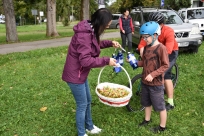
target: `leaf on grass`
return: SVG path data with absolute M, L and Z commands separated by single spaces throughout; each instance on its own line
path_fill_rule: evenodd
M 39 109 L 41 110 L 40 111 L 44 112 L 45 111 L 47 110 L 47 107 L 43 107 Z
M 10 87 L 11 90 L 13 87 Z
M 204 123 L 201 124 L 204 126 Z
M 186 113 L 187 117 L 189 114 L 190 113 Z
M 72 112 L 76 112 L 76 110 L 74 109 L 72 109 Z

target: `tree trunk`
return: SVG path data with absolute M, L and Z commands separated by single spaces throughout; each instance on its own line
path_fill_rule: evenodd
M 47 36 L 56 37 L 54 36 L 59 36 L 59 35 L 56 28 L 56 0 L 47 0 L 47 21 L 46 34 Z
M 81 9 L 81 20 L 85 20 L 89 19 L 89 0 L 81 0 L 81 6 L 82 4 Z
M 5 15 L 5 19 L 6 31 L 6 41 L 9 42 L 18 42 L 18 37 L 16 27 L 15 15 L 14 11 L 13 0 L 3 0 L 3 7 Z

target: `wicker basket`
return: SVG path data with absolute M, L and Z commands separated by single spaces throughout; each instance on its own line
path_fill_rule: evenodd
M 102 68 L 99 74 L 98 79 L 98 85 L 96 87 L 95 91 L 99 98 L 100 102 L 109 106 L 117 107 L 121 107 L 126 106 L 129 102 L 129 101 L 132 96 L 132 87 L 131 80 L 126 70 L 121 66 L 120 66 L 125 72 L 128 77 L 129 82 L 130 84 L 130 88 L 127 87 L 123 85 L 112 83 L 107 82 L 101 83 L 100 82 L 100 78 L 101 74 L 105 67 Z M 107 86 L 111 88 L 122 88 L 128 91 L 130 93 L 126 96 L 121 98 L 112 98 L 106 97 L 100 94 L 97 89 L 99 88 L 99 89 L 104 87 L 108 87 Z

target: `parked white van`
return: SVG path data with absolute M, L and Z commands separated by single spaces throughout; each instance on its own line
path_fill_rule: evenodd
M 204 35 L 204 7 L 195 7 L 193 8 L 184 8 L 179 10 L 178 12 L 183 19 L 188 22 L 188 21 L 193 24 L 196 23 L 199 25 L 199 28 L 202 33 L 203 37 Z

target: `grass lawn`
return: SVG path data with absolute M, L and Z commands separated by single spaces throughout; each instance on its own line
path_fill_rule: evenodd
M 17 30 L 19 41 L 20 42 L 33 41 L 49 39 L 52 39 L 53 37 L 48 37 L 46 35 L 46 24 L 44 23 L 40 25 L 31 25 L 17 26 Z M 59 36 L 53 38 L 56 38 L 69 37 L 73 35 L 73 26 L 79 22 L 76 21 L 72 22 L 71 23 L 69 26 L 65 27 L 64 27 L 61 22 L 57 22 L 57 26 L 56 27 L 59 34 Z M 0 24 L 0 44 L 5 44 L 6 42 L 6 31 L 5 24 Z M 106 32 L 112 32 L 119 31 L 118 29 L 107 29 Z
M 72 95 L 68 87 L 65 82 L 61 80 L 61 75 L 67 51 L 67 47 L 65 46 L 54 48 L 40 49 L 22 53 L 15 53 L 4 55 L 0 55 L 0 136 L 76 136 L 77 134 L 75 122 L 75 103 Z M 204 75 L 204 65 L 203 61 L 204 55 L 204 42 L 197 53 L 197 54 L 180 53 L 177 62 L 179 66 L 179 81 L 175 90 L 175 102 L 176 106 L 174 110 L 168 112 L 167 129 L 162 135 L 169 136 L 202 136 L 204 133 L 204 107 L 203 109 L 204 93 L 203 81 Z M 92 110 L 93 120 L 95 124 L 103 129 L 103 132 L 98 136 L 148 136 L 153 135 L 149 130 L 150 127 L 159 124 L 159 114 L 155 112 L 152 112 L 152 122 L 147 128 L 137 128 L 138 124 L 144 119 L 144 112 L 128 112 L 125 107 L 116 108 L 107 106 L 99 102 L 98 98 L 95 92 L 100 67 L 95 69 L 91 70 L 89 77 L 89 81 L 92 97 Z M 127 76 L 122 72 L 116 75 L 111 73 L 112 71 L 112 67 L 107 66 L 101 76 L 101 82 L 111 82 L 126 85 L 128 84 Z M 140 68 L 133 71 L 129 64 L 125 62 L 124 67 L 128 72 L 131 78 L 136 74 L 142 72 Z M 115 50 L 112 48 L 102 50 L 101 56 L 110 56 Z M 39 110 L 43 107 L 47 107 L 45 111 Z

